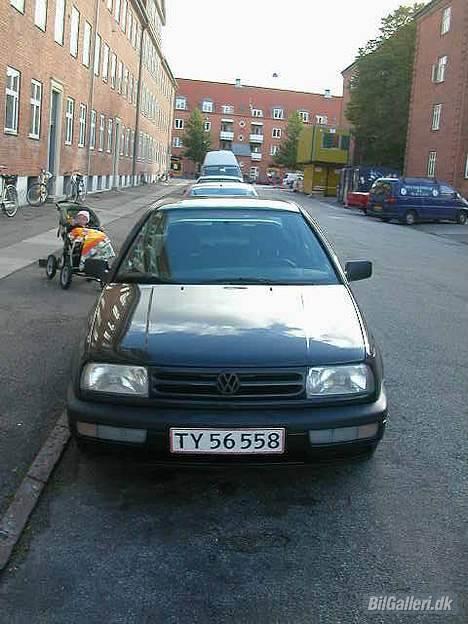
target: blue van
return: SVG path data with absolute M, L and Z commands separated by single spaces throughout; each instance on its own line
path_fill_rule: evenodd
M 439 221 L 443 220 L 454 221 L 460 224 L 465 224 L 468 217 L 468 202 L 453 188 L 447 184 L 430 178 L 381 178 L 375 181 L 370 192 L 367 214 L 379 218 L 384 221 L 395 219 L 407 225 L 412 225 L 418 221 Z

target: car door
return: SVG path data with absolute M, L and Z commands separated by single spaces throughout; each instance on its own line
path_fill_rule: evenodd
M 427 183 L 422 182 L 419 186 L 419 197 L 420 203 L 419 214 L 421 219 L 430 221 L 439 218 L 437 215 L 437 211 L 439 207 L 438 202 L 438 196 L 439 194 L 438 185 L 431 182 Z
M 440 184 L 439 191 L 440 189 L 439 202 L 439 219 L 455 220 L 457 215 L 458 209 L 458 205 L 457 194 L 455 189 L 446 184 Z

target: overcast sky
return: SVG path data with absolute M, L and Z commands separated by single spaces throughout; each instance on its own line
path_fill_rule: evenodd
M 340 95 L 342 91 L 340 72 L 353 61 L 359 47 L 377 34 L 381 18 L 403 4 L 413 5 L 411 0 L 287 0 L 283 2 L 276 0 L 167 0 L 167 24 L 164 35 L 165 53 L 176 77 L 232 82 L 238 77 L 246 84 L 319 92 L 329 87 L 333 94 Z M 272 78 L 273 73 L 279 74 L 279 78 Z

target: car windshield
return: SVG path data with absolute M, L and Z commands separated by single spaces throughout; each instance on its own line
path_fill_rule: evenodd
M 183 209 L 177 208 L 156 211 L 145 221 L 119 266 L 116 278 L 117 282 L 205 284 L 215 283 L 228 284 L 337 284 L 339 281 L 333 266 L 316 235 L 300 213 L 268 209 L 236 208 Z
M 221 175 L 239 176 L 239 167 L 235 166 L 221 165 L 213 165 L 211 166 L 203 166 L 203 174 L 207 176 L 218 175 L 223 174 Z
M 191 196 L 205 197 L 212 196 L 249 196 L 251 197 L 256 195 L 255 191 L 251 188 L 231 186 L 232 187 L 212 187 L 198 188 L 194 187 L 191 191 Z

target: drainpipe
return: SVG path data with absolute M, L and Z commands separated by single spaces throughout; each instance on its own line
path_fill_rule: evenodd
M 94 101 L 95 77 L 94 67 L 96 48 L 96 44 L 98 32 L 98 28 L 100 9 L 100 0 L 95 0 L 94 25 L 94 33 L 93 46 L 90 57 L 90 64 L 91 78 L 88 101 L 89 115 L 89 120 L 87 148 L 87 159 L 86 182 L 87 186 L 91 167 L 91 153 L 89 136 L 90 137 L 89 131 L 91 126 L 91 112 L 93 109 Z M 95 131 L 97 128 L 97 118 L 96 120 Z
M 132 184 L 135 185 L 135 181 L 137 161 L 137 152 L 138 142 L 139 126 L 141 99 L 142 84 L 143 64 L 143 41 L 147 28 L 147 24 L 142 26 L 142 32 L 140 42 L 139 61 L 138 78 L 137 101 L 136 106 L 135 129 L 135 133 L 133 150 L 132 169 Z

